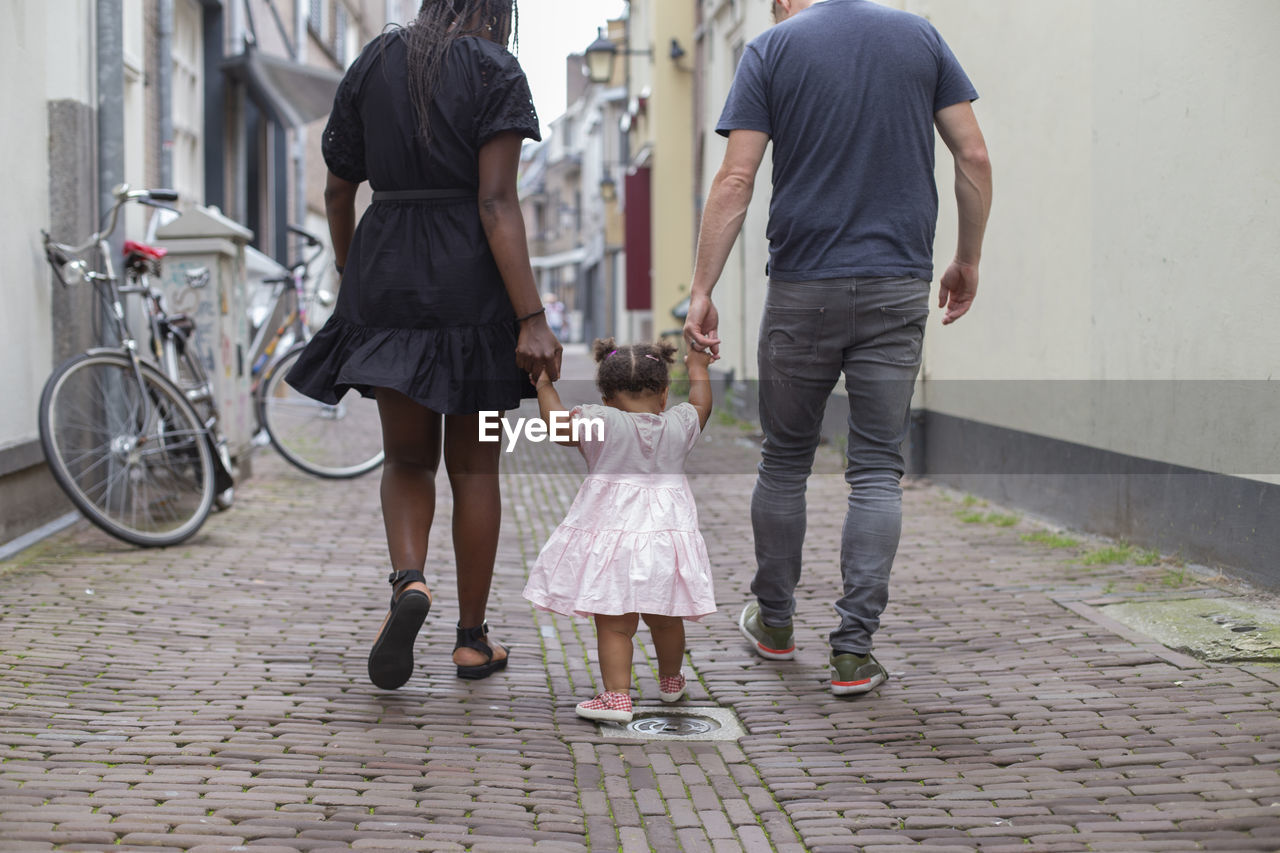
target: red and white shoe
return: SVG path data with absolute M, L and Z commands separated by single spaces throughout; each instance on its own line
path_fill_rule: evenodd
M 686 679 L 682 672 L 674 676 L 660 677 L 659 682 L 660 699 L 666 703 L 674 703 L 685 697 L 687 688 Z
M 575 709 L 578 716 L 592 720 L 623 723 L 630 723 L 633 717 L 633 705 L 630 695 L 626 693 L 606 691 L 589 700 L 584 701 L 578 704 Z

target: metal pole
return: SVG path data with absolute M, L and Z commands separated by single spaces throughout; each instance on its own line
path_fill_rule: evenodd
M 125 154 L 123 32 L 123 0 L 97 0 L 96 13 L 96 44 L 99 219 L 114 205 L 113 188 L 125 180 Z M 123 232 L 118 228 L 107 246 L 113 257 L 119 256 L 123 246 Z M 104 331 L 114 327 L 104 314 L 102 325 Z
M 292 150 L 294 194 L 294 205 L 293 222 L 305 228 L 307 224 L 307 171 L 306 130 L 302 127 L 292 128 Z M 301 64 L 306 62 L 308 36 L 307 29 L 308 11 L 307 4 L 298 1 L 295 5 L 294 28 L 294 61 Z M 287 257 L 282 259 L 282 263 L 288 263 L 291 259 Z
M 156 77 L 157 95 L 159 105 L 160 159 L 160 185 L 172 189 L 174 180 L 173 167 L 174 124 L 173 118 L 172 75 L 173 64 L 172 53 L 174 26 L 174 0 L 158 0 L 157 67 Z

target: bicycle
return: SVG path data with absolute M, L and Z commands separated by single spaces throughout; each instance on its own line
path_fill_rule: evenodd
M 310 267 L 325 250 L 318 237 L 297 226 L 289 225 L 288 230 L 303 239 L 307 248 L 315 250 L 308 256 L 292 263 L 286 276 L 265 279 L 262 284 L 276 288 L 269 310 L 256 331 L 250 349 L 251 381 L 258 421 L 268 441 L 289 462 L 308 473 L 327 479 L 350 479 L 369 472 L 382 465 L 381 430 L 375 404 L 351 395 L 334 405 L 323 404 L 296 392 L 283 381 L 311 337 L 307 308 L 312 303 L 327 304 L 327 295 L 310 291 Z M 280 313 L 286 314 L 282 320 L 275 322 Z
M 108 241 L 118 224 L 120 210 L 129 201 L 164 208 L 179 197 L 173 190 L 135 190 L 119 185 L 105 226 L 78 247 L 57 242 L 42 231 L 45 256 L 63 287 L 87 283 L 95 288 L 119 345 L 94 347 L 58 366 L 45 384 L 39 405 L 38 424 L 44 454 L 54 478 L 79 510 L 100 529 L 132 544 L 149 547 L 175 545 L 198 531 L 215 504 L 224 508 L 231 505 L 234 482 L 226 440 L 220 431 L 211 381 L 188 343 L 196 326 L 189 317 L 164 311 L 160 293 L 151 286 L 150 277 L 157 274 L 165 251 L 129 241 L 125 246 L 125 282 L 115 273 Z M 144 359 L 127 320 L 125 298 L 141 296 L 150 328 L 152 362 Z M 186 285 L 196 288 L 208 285 L 208 269 L 186 272 Z M 96 249 L 99 269 L 79 256 Z

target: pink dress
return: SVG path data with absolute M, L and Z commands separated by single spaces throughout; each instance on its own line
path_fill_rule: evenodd
M 523 595 L 539 608 L 567 615 L 618 615 L 635 612 L 697 619 L 716 611 L 708 554 L 699 529 L 695 502 L 684 472 L 685 461 L 700 435 L 699 415 L 692 405 L 684 402 L 661 414 L 629 413 L 604 405 L 582 405 L 571 413 L 575 420 L 601 419 L 604 439 L 587 441 L 583 432 L 579 445 L 589 470 L 563 522 L 552 533 L 530 572 Z

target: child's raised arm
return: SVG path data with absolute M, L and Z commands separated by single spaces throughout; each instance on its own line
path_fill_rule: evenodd
M 576 447 L 580 444 L 571 437 L 567 439 L 556 439 L 552 427 L 552 414 L 558 414 L 563 418 L 567 418 L 567 413 L 559 395 L 548 374 L 544 371 L 539 376 L 536 383 L 537 394 L 541 418 L 547 424 L 549 433 L 553 442 L 563 446 Z
M 700 421 L 700 428 L 704 429 L 712 411 L 713 398 L 708 367 L 712 360 L 708 352 L 692 350 L 684 357 L 690 383 L 689 388 L 688 401 L 698 413 Z

